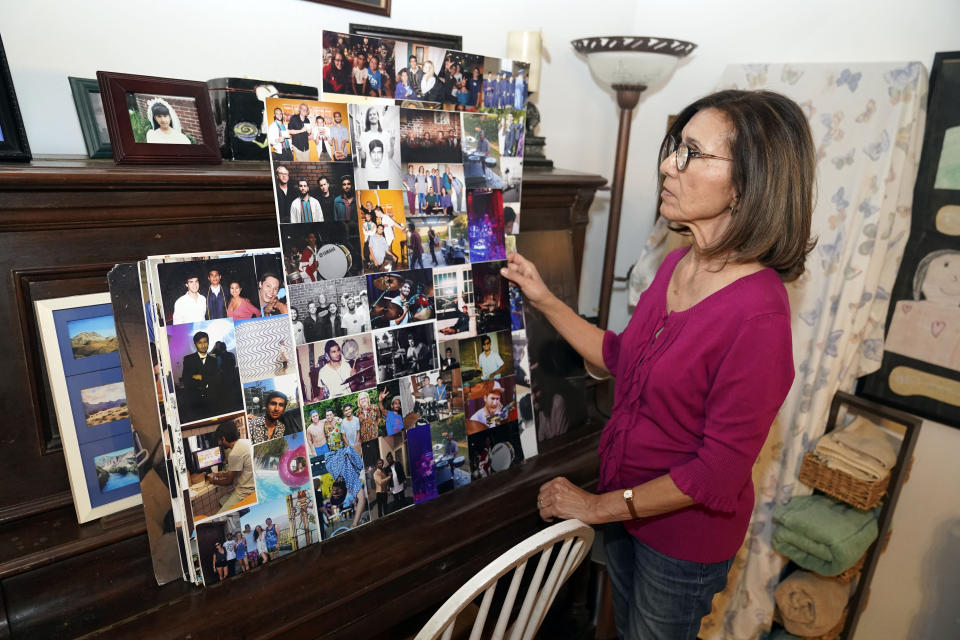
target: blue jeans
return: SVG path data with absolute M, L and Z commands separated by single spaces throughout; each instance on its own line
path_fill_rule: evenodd
M 615 623 L 620 640 L 696 640 L 702 618 L 710 612 L 713 596 L 725 587 L 732 560 L 714 563 L 700 563 L 675 559 L 658 552 L 630 535 L 620 522 L 604 525 L 603 536 L 608 571 L 613 589 Z

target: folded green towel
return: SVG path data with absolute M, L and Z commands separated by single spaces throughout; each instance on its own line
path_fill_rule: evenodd
M 777 508 L 773 514 L 773 520 L 777 524 L 772 537 L 772 547 L 804 568 L 825 576 L 838 575 L 855 564 L 879 534 L 876 519 L 879 508 L 871 511 L 861 511 L 823 495 L 795 497 L 787 504 Z

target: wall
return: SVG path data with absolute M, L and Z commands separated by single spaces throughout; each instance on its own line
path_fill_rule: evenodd
M 103 0 L 78 4 L 62 1 L 0 2 L 0 28 L 34 154 L 84 154 L 84 147 L 66 76 L 93 77 L 98 69 L 202 80 L 227 75 L 321 84 L 319 32 L 324 28 L 346 31 L 350 22 L 462 34 L 465 51 L 505 56 L 507 29 L 543 29 L 545 53 L 540 92 L 535 99 L 542 113 L 541 133 L 547 137 L 547 153 L 558 165 L 611 177 L 618 115 L 612 93 L 593 80 L 585 63 L 573 51 L 568 42 L 582 36 L 628 34 L 671 36 L 696 42 L 700 47 L 679 67 L 666 86 L 643 97 L 634 117 L 616 273 L 624 274 L 648 232 L 654 216 L 657 150 L 668 115 L 714 87 L 725 65 L 737 63 L 918 60 L 931 68 L 934 52 L 960 49 L 955 26 L 960 23 L 960 4 L 954 0 L 850 0 L 840 3 L 823 0 L 741 0 L 723 3 L 707 0 L 634 2 L 630 0 L 525 2 L 494 0 L 476 4 L 453 0 L 393 0 L 392 19 L 296 0 L 226 0 L 146 2 Z M 960 431 L 931 423 L 926 426 L 917 447 L 917 462 L 893 524 L 897 532 L 881 561 L 858 638 L 883 637 L 959 636 L 930 631 L 956 630 L 957 619 L 948 597 L 936 589 L 950 586 L 956 603 L 958 566 L 956 543 L 960 504 L 955 460 L 960 458 Z M 593 313 L 598 301 L 609 195 L 600 193 L 592 210 L 582 279 L 581 312 Z M 621 291 L 614 294 L 610 327 L 623 328 L 628 317 Z M 920 634 L 922 619 L 932 625 Z

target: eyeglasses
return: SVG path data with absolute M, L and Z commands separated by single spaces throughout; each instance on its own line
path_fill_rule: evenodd
M 681 172 L 685 170 L 688 164 L 691 159 L 701 158 L 720 159 L 718 160 L 732 161 L 732 159 L 702 152 L 691 148 L 684 142 L 677 143 L 671 138 L 669 145 L 662 157 L 661 161 L 671 154 L 674 154 L 677 170 Z

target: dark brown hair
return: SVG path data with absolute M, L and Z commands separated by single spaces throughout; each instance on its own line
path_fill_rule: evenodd
M 661 147 L 661 158 L 669 151 L 674 141 L 680 142 L 682 129 L 698 111 L 713 108 L 726 116 L 733 128 L 729 146 L 732 158 L 731 177 L 738 199 L 732 213 L 731 222 L 722 236 L 703 251 L 705 257 L 723 257 L 733 262 L 758 261 L 765 266 L 775 269 L 785 283 L 795 280 L 804 272 L 805 259 L 817 242 L 810 235 L 814 196 L 816 160 L 813 140 L 805 115 L 796 103 L 783 95 L 768 91 L 725 90 L 703 97 L 685 108 L 670 127 Z M 674 230 L 689 233 L 689 229 L 681 224 L 670 224 Z

